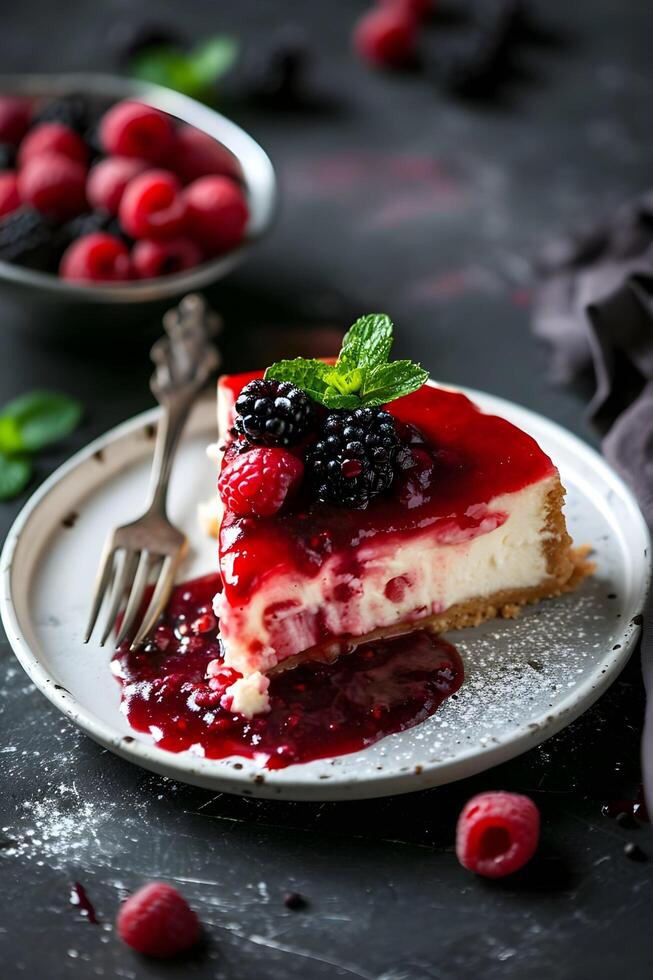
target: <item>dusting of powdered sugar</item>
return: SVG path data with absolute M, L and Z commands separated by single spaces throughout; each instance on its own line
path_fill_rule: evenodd
M 610 632 L 614 629 L 614 638 L 622 638 L 623 627 L 606 601 L 606 584 L 599 579 L 591 579 L 577 593 L 524 609 L 516 619 L 491 621 L 475 629 L 452 632 L 446 636 L 457 648 L 464 663 L 465 679 L 459 691 L 447 700 L 433 716 L 417 727 L 385 739 L 361 753 L 332 760 L 330 766 L 341 777 L 374 767 L 378 770 L 399 771 L 413 769 L 417 763 L 424 765 L 455 760 L 469 752 L 491 748 L 513 738 L 517 729 L 524 734 L 541 732 L 543 737 L 578 685 L 597 675 L 597 664 L 608 657 L 611 649 Z

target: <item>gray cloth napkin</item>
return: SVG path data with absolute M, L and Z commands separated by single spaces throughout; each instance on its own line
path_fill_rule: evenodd
M 534 332 L 551 346 L 553 378 L 566 383 L 585 376 L 593 378 L 593 394 L 587 413 L 602 435 L 602 448 L 606 457 L 634 491 L 649 526 L 653 530 L 653 192 L 619 210 L 609 222 L 548 248 L 537 263 L 541 281 L 535 296 Z M 643 675 L 647 693 L 647 707 L 642 743 L 642 769 L 648 809 L 653 814 L 653 594 L 644 613 L 644 627 L 641 650 Z

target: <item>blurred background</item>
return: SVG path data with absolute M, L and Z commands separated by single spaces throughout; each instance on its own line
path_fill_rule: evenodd
M 603 0 L 575 4 L 527 2 L 527 26 L 508 42 L 500 73 L 473 95 L 456 91 L 446 66 L 473 34 L 479 9 L 497 8 L 494 1 L 442 0 L 417 34 L 418 63 L 399 70 L 374 68 L 354 49 L 351 32 L 370 4 L 242 0 L 238 3 L 99 0 L 92 5 L 68 0 L 64 6 L 40 0 L 8 6 L 3 16 L 2 69 L 7 72 L 88 70 L 123 73 L 161 71 L 160 63 L 144 67 L 142 53 L 165 46 L 187 53 L 209 37 L 222 36 L 234 41 L 235 63 L 201 94 L 252 134 L 271 156 L 281 182 L 281 210 L 272 232 L 242 268 L 210 290 L 210 299 L 227 321 L 222 341 L 228 370 L 259 364 L 280 352 L 333 351 L 344 327 L 363 311 L 386 310 L 397 321 L 397 355 L 419 358 L 436 378 L 495 391 L 552 414 L 545 355 L 532 341 L 529 324 L 534 276 L 532 261 L 554 238 L 608 216 L 614 207 L 649 187 L 652 158 L 650 132 L 649 15 L 645 5 Z M 90 424 L 115 422 L 148 404 L 146 359 L 110 342 L 97 358 L 34 338 L 25 328 L 33 312 L 3 314 L 2 343 L 11 345 L 12 356 L 0 362 L 0 388 L 9 397 L 66 373 L 67 389 L 92 408 L 100 384 L 103 404 Z M 585 432 L 574 396 L 557 391 L 555 413 L 560 422 Z M 111 383 L 118 363 L 122 381 L 119 390 Z
M 497 393 L 551 417 L 595 444 L 599 437 L 584 416 L 592 382 L 586 371 L 564 386 L 551 378 L 549 351 L 532 332 L 546 262 L 574 268 L 576 234 L 604 226 L 652 185 L 650 5 L 636 0 L 434 0 L 433 12 L 415 30 L 414 49 L 401 66 L 371 64 L 369 45 L 352 39 L 372 0 L 92 0 L 34 0 L 3 5 L 0 66 L 5 73 L 92 71 L 158 80 L 199 96 L 253 135 L 274 163 L 280 184 L 279 212 L 271 230 L 240 266 L 205 292 L 225 323 L 219 339 L 227 371 L 263 366 L 281 355 L 334 353 L 345 328 L 362 313 L 384 310 L 396 323 L 395 355 L 419 360 L 435 379 Z M 47 764 L 53 745 L 72 762 L 64 777 L 74 785 L 75 807 L 91 814 L 119 801 L 125 823 L 109 819 L 113 851 L 94 861 L 92 831 L 77 844 L 74 822 L 67 830 L 72 862 L 57 853 L 58 839 L 46 841 L 47 860 L 26 867 L 19 859 L 7 865 L 6 902 L 16 919 L 0 929 L 0 941 L 20 938 L 19 960 L 53 977 L 79 975 L 154 976 L 102 934 L 102 947 L 66 903 L 71 880 L 91 878 L 100 907 L 113 908 L 116 891 L 157 866 L 165 876 L 197 870 L 187 887 L 190 900 L 205 901 L 204 861 L 222 855 L 226 887 L 242 899 L 239 923 L 226 923 L 219 907 L 220 943 L 208 963 L 191 962 L 188 976 L 452 978 L 469 975 L 538 980 L 543 976 L 611 978 L 624 969 L 636 980 L 651 976 L 653 957 L 648 936 L 650 861 L 621 858 L 632 827 L 617 826 L 605 801 L 637 799 L 644 695 L 638 656 L 592 710 L 547 744 L 483 776 L 428 794 L 356 804 L 286 804 L 209 794 L 140 771 L 103 752 L 61 718 L 24 679 L 4 638 L 3 718 L 18 752 L 6 758 L 6 824 L 24 815 L 23 803 L 57 791 Z M 30 489 L 88 440 L 150 405 L 148 347 L 161 322 L 146 311 L 126 330 L 120 316 L 102 326 L 90 314 L 65 341 L 46 309 L 11 303 L 0 275 L 0 391 L 3 403 L 33 389 L 54 388 L 76 399 L 83 411 L 80 427 L 35 459 L 32 483 L 0 511 L 2 538 Z M 502 890 L 462 884 L 451 846 L 451 826 L 465 798 L 489 785 L 536 793 L 548 834 L 536 875 Z M 289 869 L 302 873 L 309 894 L 322 895 L 325 914 L 296 920 L 283 943 L 261 947 L 256 941 L 266 897 L 261 881 L 282 882 Z M 198 70 L 197 47 L 220 38 L 222 56 Z M 626 253 L 650 247 L 650 218 L 647 238 L 627 242 Z M 117 885 L 111 854 L 121 854 L 125 871 Z M 650 852 L 650 829 L 635 830 Z M 26 929 L 38 933 L 38 944 L 24 943 Z

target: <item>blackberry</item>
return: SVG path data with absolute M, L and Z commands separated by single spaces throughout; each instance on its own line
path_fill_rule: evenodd
M 313 403 L 303 391 L 288 382 L 261 379 L 252 381 L 243 388 L 235 404 L 237 414 L 234 427 L 237 434 L 241 436 L 250 443 L 274 446 L 289 446 L 297 443 L 307 436 L 314 424 L 315 414 Z
M 396 467 L 406 465 L 406 450 L 397 434 L 394 418 L 385 411 L 362 407 L 351 412 L 343 411 L 332 412 L 324 420 L 316 442 L 306 454 L 306 473 L 316 498 L 323 502 L 356 509 L 365 509 L 372 498 L 387 490 L 392 483 Z
M 41 270 L 55 270 L 59 256 L 52 227 L 37 210 L 29 208 L 21 208 L 0 220 L 0 260 L 17 263 Z
M 89 124 L 89 107 L 86 99 L 80 93 L 67 96 L 49 101 L 42 106 L 36 113 L 32 122 L 36 125 L 43 123 L 58 123 L 68 127 L 83 135 Z
M 0 145 L 0 170 L 8 170 L 13 169 L 15 162 L 15 158 L 16 154 L 15 147 L 8 143 L 2 142 Z
M 106 232 L 113 235 L 121 240 L 126 240 L 120 225 L 116 218 L 101 209 L 79 215 L 68 222 L 61 228 L 61 237 L 64 248 L 73 241 L 82 236 L 98 232 Z

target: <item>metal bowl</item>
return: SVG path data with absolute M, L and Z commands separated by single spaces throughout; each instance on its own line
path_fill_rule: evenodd
M 107 314 L 114 324 L 150 316 L 185 293 L 203 289 L 222 278 L 242 261 L 250 249 L 269 229 L 277 206 L 277 182 L 272 162 L 256 141 L 237 125 L 215 111 L 186 96 L 157 85 L 116 76 L 87 73 L 0 76 L 0 93 L 20 95 L 32 98 L 52 98 L 78 93 L 109 103 L 126 98 L 133 98 L 166 112 L 208 134 L 232 153 L 240 167 L 250 209 L 250 216 L 245 239 L 238 248 L 188 271 L 151 280 L 115 284 L 87 285 L 69 283 L 50 273 L 33 270 L 16 264 L 0 261 L 0 302 L 11 305 L 18 317 L 39 330 L 52 330 L 55 324 L 66 324 L 75 334 L 84 320 L 94 331 Z

